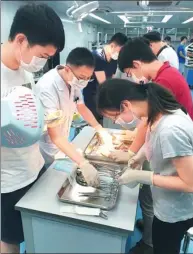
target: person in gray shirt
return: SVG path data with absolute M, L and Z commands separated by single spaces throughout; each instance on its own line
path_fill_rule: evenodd
M 152 189 L 154 216 L 153 225 L 152 229 L 154 254 L 178 254 L 180 251 L 180 245 L 184 235 L 189 228 L 193 226 L 193 123 L 190 117 L 169 91 L 157 84 L 153 83 L 138 85 L 130 81 L 117 79 L 112 79 L 103 83 L 98 92 L 98 111 L 105 116 L 115 120 L 124 113 L 132 114 L 139 118 L 147 117 L 148 129 L 146 135 L 146 140 L 144 145 L 136 155 L 129 160 L 128 166 L 123 173 L 118 179 L 119 183 L 132 188 L 140 184 L 150 185 Z M 145 159 L 150 162 L 151 171 L 140 170 Z

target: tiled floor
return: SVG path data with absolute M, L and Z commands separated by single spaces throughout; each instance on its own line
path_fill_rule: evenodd
M 131 242 L 129 241 L 128 240 L 128 244 L 130 243 L 131 243 L 131 247 L 133 247 L 136 243 L 137 242 L 141 239 L 141 235 L 139 231 L 136 228 L 133 235 L 131 238 Z M 193 254 L 193 240 L 190 244 L 188 252 L 188 254 Z M 137 214 L 136 219 L 141 218 L 141 210 L 138 204 Z M 24 253 L 25 248 L 25 244 L 23 242 L 21 245 L 21 253 Z M 73 129 L 71 132 L 71 137 L 73 137 L 74 131 Z M 191 90 L 192 98 L 193 96 L 193 90 Z M 126 247 L 127 252 L 128 251 L 128 247 L 127 247 L 128 245 Z

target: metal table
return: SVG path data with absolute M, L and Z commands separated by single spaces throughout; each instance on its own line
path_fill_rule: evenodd
M 115 208 L 108 212 L 108 220 L 99 217 L 84 216 L 73 214 L 61 214 L 60 208 L 66 204 L 59 202 L 56 195 L 60 187 L 66 178 L 66 174 L 63 172 L 54 170 L 52 165 L 29 191 L 16 205 L 16 209 L 21 211 L 27 253 L 124 253 L 128 235 L 132 235 L 134 230 L 137 204 L 139 188 L 130 189 L 125 186 L 122 187 L 120 191 L 119 199 Z M 74 140 L 74 142 L 80 149 L 84 150 L 88 143 L 95 133 L 94 129 L 86 126 Z

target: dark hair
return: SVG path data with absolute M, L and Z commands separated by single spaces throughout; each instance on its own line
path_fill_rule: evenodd
M 109 44 L 113 42 L 114 43 L 118 45 L 118 46 L 122 46 L 126 44 L 124 43 L 126 43 L 128 39 L 126 35 L 122 33 L 117 33 L 113 35 L 109 42 Z
M 188 39 L 187 36 L 182 36 L 181 39 L 181 43 L 185 38 L 187 40 Z
M 119 54 L 118 63 L 119 68 L 123 73 L 125 68 L 133 68 L 133 62 L 134 60 L 138 60 L 143 62 L 146 63 L 150 63 L 156 60 L 157 60 L 157 58 L 154 54 L 149 46 L 143 37 L 138 37 L 140 38 L 135 38 L 131 40 L 129 40 L 121 50 Z
M 14 17 L 11 27 L 9 37 L 9 41 L 13 41 L 18 33 L 23 33 L 27 37 L 28 41 L 31 46 L 35 45 L 39 45 L 44 46 L 49 45 L 49 44 L 54 46 L 59 50 L 57 51 L 62 51 L 64 47 L 65 43 L 65 37 L 63 25 L 61 20 L 54 10 L 48 6 L 44 4 L 28 4 L 20 7 L 17 11 Z
M 150 31 L 152 32 L 149 32 L 143 35 L 143 37 L 147 39 L 151 42 L 160 42 L 161 40 L 161 36 L 159 32 L 155 31 Z
M 190 43 L 193 43 L 193 37 L 191 40 L 190 38 Z
M 171 42 L 171 37 L 170 36 L 166 36 L 164 39 L 164 41 L 168 41 Z
M 69 64 L 79 67 L 80 66 L 85 66 L 83 65 L 90 67 L 94 67 L 95 65 L 95 63 L 94 58 L 92 54 L 87 48 L 82 47 L 78 47 L 74 49 L 69 53 L 69 54 L 66 60 L 66 63 Z
M 171 114 L 171 111 L 182 108 L 182 107 L 176 100 L 172 94 L 167 90 L 161 86 L 155 83 L 149 83 L 144 85 L 140 85 L 135 83 L 128 80 L 118 79 L 111 79 L 105 81 L 99 88 L 97 96 L 97 107 L 100 114 L 103 114 L 105 110 L 120 110 L 121 103 L 125 100 L 132 101 L 147 101 L 149 110 L 148 115 L 148 123 L 152 124 L 156 118 L 159 113 L 167 114 Z

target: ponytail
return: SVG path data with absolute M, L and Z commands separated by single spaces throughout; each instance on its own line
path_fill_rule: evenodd
M 155 121 L 156 118 L 159 113 L 166 114 L 171 114 L 173 110 L 181 109 L 186 113 L 187 113 L 185 109 L 177 102 L 175 98 L 171 93 L 171 92 L 159 85 L 154 83 L 148 83 L 143 85 L 142 85 L 146 91 L 147 95 L 148 105 L 149 110 L 148 115 L 148 123 L 151 124 Z

